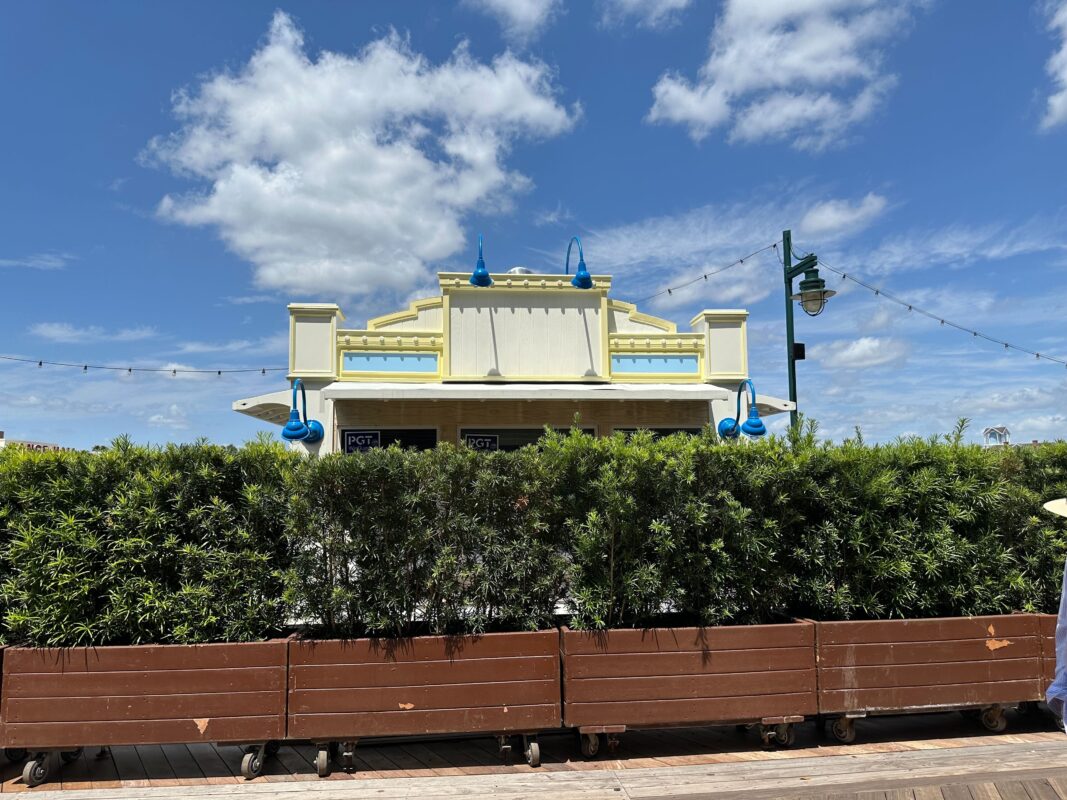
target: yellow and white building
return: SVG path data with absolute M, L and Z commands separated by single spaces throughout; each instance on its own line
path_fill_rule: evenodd
M 511 449 L 537 440 L 546 425 L 565 430 L 574 424 L 599 436 L 646 427 L 657 432 L 691 431 L 736 415 L 736 387 L 749 376 L 746 310 L 703 310 L 689 322 L 690 331 L 678 332 L 675 323 L 639 311 L 633 304 L 610 297 L 611 276 L 594 274 L 592 289 L 575 288 L 566 274 L 533 274 L 520 269 L 492 276 L 492 286 L 472 286 L 469 273 L 439 273 L 440 295 L 413 302 L 408 309 L 369 320 L 365 329 L 349 328 L 338 304 L 289 304 L 290 329 L 289 380 L 301 379 L 307 390 L 307 415 L 322 422 L 326 434 L 320 443 L 300 446 L 315 452 L 353 451 L 397 442 L 404 446 L 427 447 L 439 442 L 463 442 L 480 449 Z M 292 393 L 287 389 L 234 402 L 235 411 L 284 426 L 289 416 Z M 780 413 L 793 407 L 785 400 L 759 395 L 756 402 L 761 414 Z

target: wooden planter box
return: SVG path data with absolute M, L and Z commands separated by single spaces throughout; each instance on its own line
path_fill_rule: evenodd
M 766 742 L 773 738 L 786 745 L 793 741 L 792 725 L 817 712 L 814 625 L 804 622 L 785 624 L 703 628 L 669 628 L 583 632 L 562 629 L 564 724 L 583 733 L 583 753 L 592 756 L 599 750 L 600 734 L 616 734 L 630 728 L 737 723 L 759 723 Z
M 1038 633 L 1041 644 L 1041 660 L 1042 666 L 1041 670 L 1042 690 L 1046 691 L 1055 679 L 1056 673 L 1056 644 L 1055 640 L 1057 620 L 1057 615 L 1042 614 L 1037 615 Z
M 36 784 L 48 778 L 51 752 L 93 746 L 185 743 L 206 741 L 225 743 L 264 743 L 285 738 L 285 678 L 287 666 L 287 641 L 192 645 L 158 645 L 52 649 L 8 648 L 4 651 L 2 691 L 0 695 L 0 747 L 25 748 L 40 755 L 29 763 L 38 767 Z M 259 748 L 259 762 L 246 755 L 249 771 L 259 774 L 264 747 Z
M 852 719 L 866 715 L 958 709 L 979 709 L 984 726 L 998 732 L 1006 726 L 1002 707 L 1042 699 L 1042 646 L 1036 615 L 1019 614 L 998 616 L 875 621 L 816 622 L 820 714 L 837 717 L 831 733 L 840 741 L 851 742 L 855 737 Z
M 501 748 L 509 748 L 505 738 L 511 734 L 525 734 L 527 760 L 539 763 L 539 750 L 534 735 L 541 730 L 560 727 L 559 631 L 539 632 L 501 633 L 460 637 L 431 636 L 397 640 L 291 641 L 288 687 L 288 736 L 297 739 L 308 739 L 321 745 L 317 765 L 320 775 L 329 773 L 331 743 L 344 742 L 346 760 L 351 766 L 352 750 L 359 739 L 368 737 L 476 733 L 494 734 L 501 737 Z

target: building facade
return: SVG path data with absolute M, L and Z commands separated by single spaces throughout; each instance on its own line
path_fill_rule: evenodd
M 575 424 L 595 435 L 646 428 L 661 433 L 698 430 L 736 413 L 736 388 L 749 376 L 746 310 L 703 310 L 690 321 L 690 331 L 679 332 L 675 323 L 640 312 L 633 304 L 610 297 L 611 276 L 592 276 L 592 288 L 576 288 L 567 275 L 514 272 L 491 275 L 492 286 L 472 286 L 469 273 L 438 273 L 440 295 L 413 302 L 407 309 L 369 320 L 365 329 L 347 328 L 341 308 L 333 304 L 290 304 L 289 380 L 300 379 L 307 391 L 307 416 L 321 421 L 325 437 L 314 445 L 298 444 L 313 452 L 355 451 L 396 442 L 404 446 L 429 447 L 439 442 L 463 442 L 478 449 L 511 449 L 537 440 L 546 425 L 564 430 Z M 289 418 L 293 392 L 283 390 L 236 401 L 233 410 L 283 426 Z M 759 394 L 756 403 L 762 415 L 789 411 L 791 403 Z

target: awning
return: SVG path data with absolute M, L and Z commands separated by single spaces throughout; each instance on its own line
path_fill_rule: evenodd
M 232 405 L 233 410 L 262 420 L 280 425 L 284 425 L 288 421 L 291 405 L 292 391 L 288 389 L 235 401 Z
M 522 400 L 624 401 L 628 400 L 695 401 L 732 400 L 735 391 L 712 384 L 617 383 L 431 383 L 335 382 L 323 387 L 323 396 L 329 400 Z M 288 420 L 292 391 L 283 390 L 236 401 L 232 410 L 283 426 Z M 792 410 L 793 403 L 779 398 L 760 394 L 757 398 L 757 407 L 762 415 L 767 416 Z

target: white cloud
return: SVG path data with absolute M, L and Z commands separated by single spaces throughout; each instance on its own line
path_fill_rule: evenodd
M 886 197 L 871 192 L 856 203 L 845 199 L 831 199 L 814 205 L 805 215 L 799 224 L 799 232 L 803 235 L 824 238 L 831 236 L 841 236 L 855 233 L 867 227 L 882 214 L 887 206 Z
M 906 341 L 887 337 L 862 337 L 854 340 L 837 340 L 812 347 L 811 358 L 826 368 L 847 370 L 862 369 L 894 363 L 898 364 L 906 360 L 910 349 Z
M 488 64 L 476 62 L 463 44 L 442 65 L 432 65 L 394 32 L 352 55 L 324 51 L 313 60 L 305 53 L 302 34 L 287 15 L 277 12 L 268 39 L 240 70 L 208 77 L 194 90 L 177 93 L 173 111 L 183 124 L 178 133 L 153 140 L 146 152 L 178 173 L 209 182 L 207 191 L 164 197 L 158 209 L 161 217 L 186 224 L 215 226 L 230 249 L 255 264 L 257 285 L 304 296 L 328 292 L 331 297 L 369 295 L 383 289 L 402 292 L 427 277 L 429 264 L 452 256 L 467 244 L 462 222 L 467 214 L 507 210 L 512 195 L 529 187 L 529 178 L 508 169 L 504 160 L 516 139 L 554 137 L 572 127 L 581 108 L 567 109 L 556 100 L 552 71 L 541 62 L 521 59 L 507 51 Z
M 611 272 L 626 281 L 626 291 L 651 294 L 719 269 L 779 239 L 783 227 L 791 227 L 792 221 L 808 219 L 811 207 L 830 209 L 815 217 L 813 223 L 821 227 L 820 239 L 838 238 L 849 235 L 874 218 L 878 199 L 854 201 L 830 198 L 820 201 L 812 189 L 784 200 L 702 206 L 679 214 L 662 216 L 592 231 L 584 237 L 587 262 L 593 272 Z M 676 292 L 655 298 L 654 305 L 661 309 L 679 307 L 703 297 L 718 303 L 753 303 L 780 287 L 779 261 L 769 252 Z
M 535 214 L 533 220 L 534 225 L 538 227 L 551 226 L 559 225 L 569 221 L 574 218 L 569 209 L 563 206 L 561 202 L 557 202 L 556 208 L 549 210 L 544 210 Z
M 1019 432 L 1024 437 L 1041 437 L 1050 440 L 1061 440 L 1067 437 L 1067 415 L 1060 413 L 1040 415 L 1021 418 L 1011 429 L 1013 433 Z M 1026 442 L 1026 439 L 1014 434 L 1013 439 L 1014 443 Z
M 1024 386 L 1017 389 L 987 393 L 972 393 L 956 399 L 955 406 L 962 413 L 969 415 L 987 415 L 995 411 L 1018 411 L 1025 408 L 1037 408 L 1056 407 L 1061 404 L 1062 390 L 1058 391 L 1044 387 Z
M 171 404 L 164 413 L 159 413 L 149 416 L 147 420 L 148 424 L 153 426 L 174 429 L 184 429 L 188 427 L 188 420 L 184 411 L 178 404 Z
M 266 294 L 254 294 L 256 295 L 232 296 L 224 298 L 226 302 L 232 305 L 247 305 L 265 303 L 280 303 L 284 302 L 274 295 Z
M 633 19 L 641 28 L 660 29 L 670 27 L 678 22 L 681 14 L 691 5 L 692 0 L 602 0 L 602 11 L 601 24 L 609 26 L 620 25 Z
M 1001 223 L 975 226 L 958 224 L 930 230 L 908 232 L 883 240 L 876 249 L 862 252 L 862 271 L 869 273 L 882 273 L 945 266 L 956 267 L 982 261 L 1000 260 L 1022 255 L 1067 250 L 1067 238 L 1062 223 L 1041 219 L 1033 219 L 1017 226 Z
M 686 125 L 692 138 L 699 141 L 721 126 L 730 126 L 730 141 L 746 142 L 788 140 L 798 149 L 817 151 L 845 141 L 851 128 L 869 118 L 882 104 L 896 78 L 883 70 L 882 46 L 902 33 L 911 18 L 917 0 L 727 0 L 711 34 L 710 53 L 695 82 L 673 71 L 663 75 L 653 89 L 654 102 L 647 118 L 651 121 Z
M 1067 121 L 1067 0 L 1047 3 L 1048 21 L 1048 30 L 1060 38 L 1058 50 L 1047 61 L 1046 68 L 1054 87 L 1053 93 L 1048 97 L 1046 110 L 1041 122 L 1041 129 L 1048 130 Z
M 559 12 L 562 6 L 562 0 L 465 0 L 465 5 L 469 6 L 492 16 L 499 22 L 508 38 L 518 43 L 524 43 L 539 35 Z
M 30 333 L 38 337 L 53 341 L 85 343 L 106 341 L 111 342 L 133 342 L 153 338 L 158 334 L 154 328 L 147 326 L 110 330 L 94 325 L 79 327 L 67 323 L 57 322 L 43 322 L 31 326 Z
M 242 339 L 219 342 L 210 342 L 198 341 L 182 342 L 177 351 L 182 354 L 229 353 L 266 354 L 287 354 L 289 346 L 289 335 L 285 333 L 280 333 L 272 336 L 255 339 Z
M 77 258 L 73 254 L 62 252 L 44 252 L 20 258 L 0 258 L 0 267 L 20 267 L 43 270 L 56 270 L 64 268 L 69 262 Z

